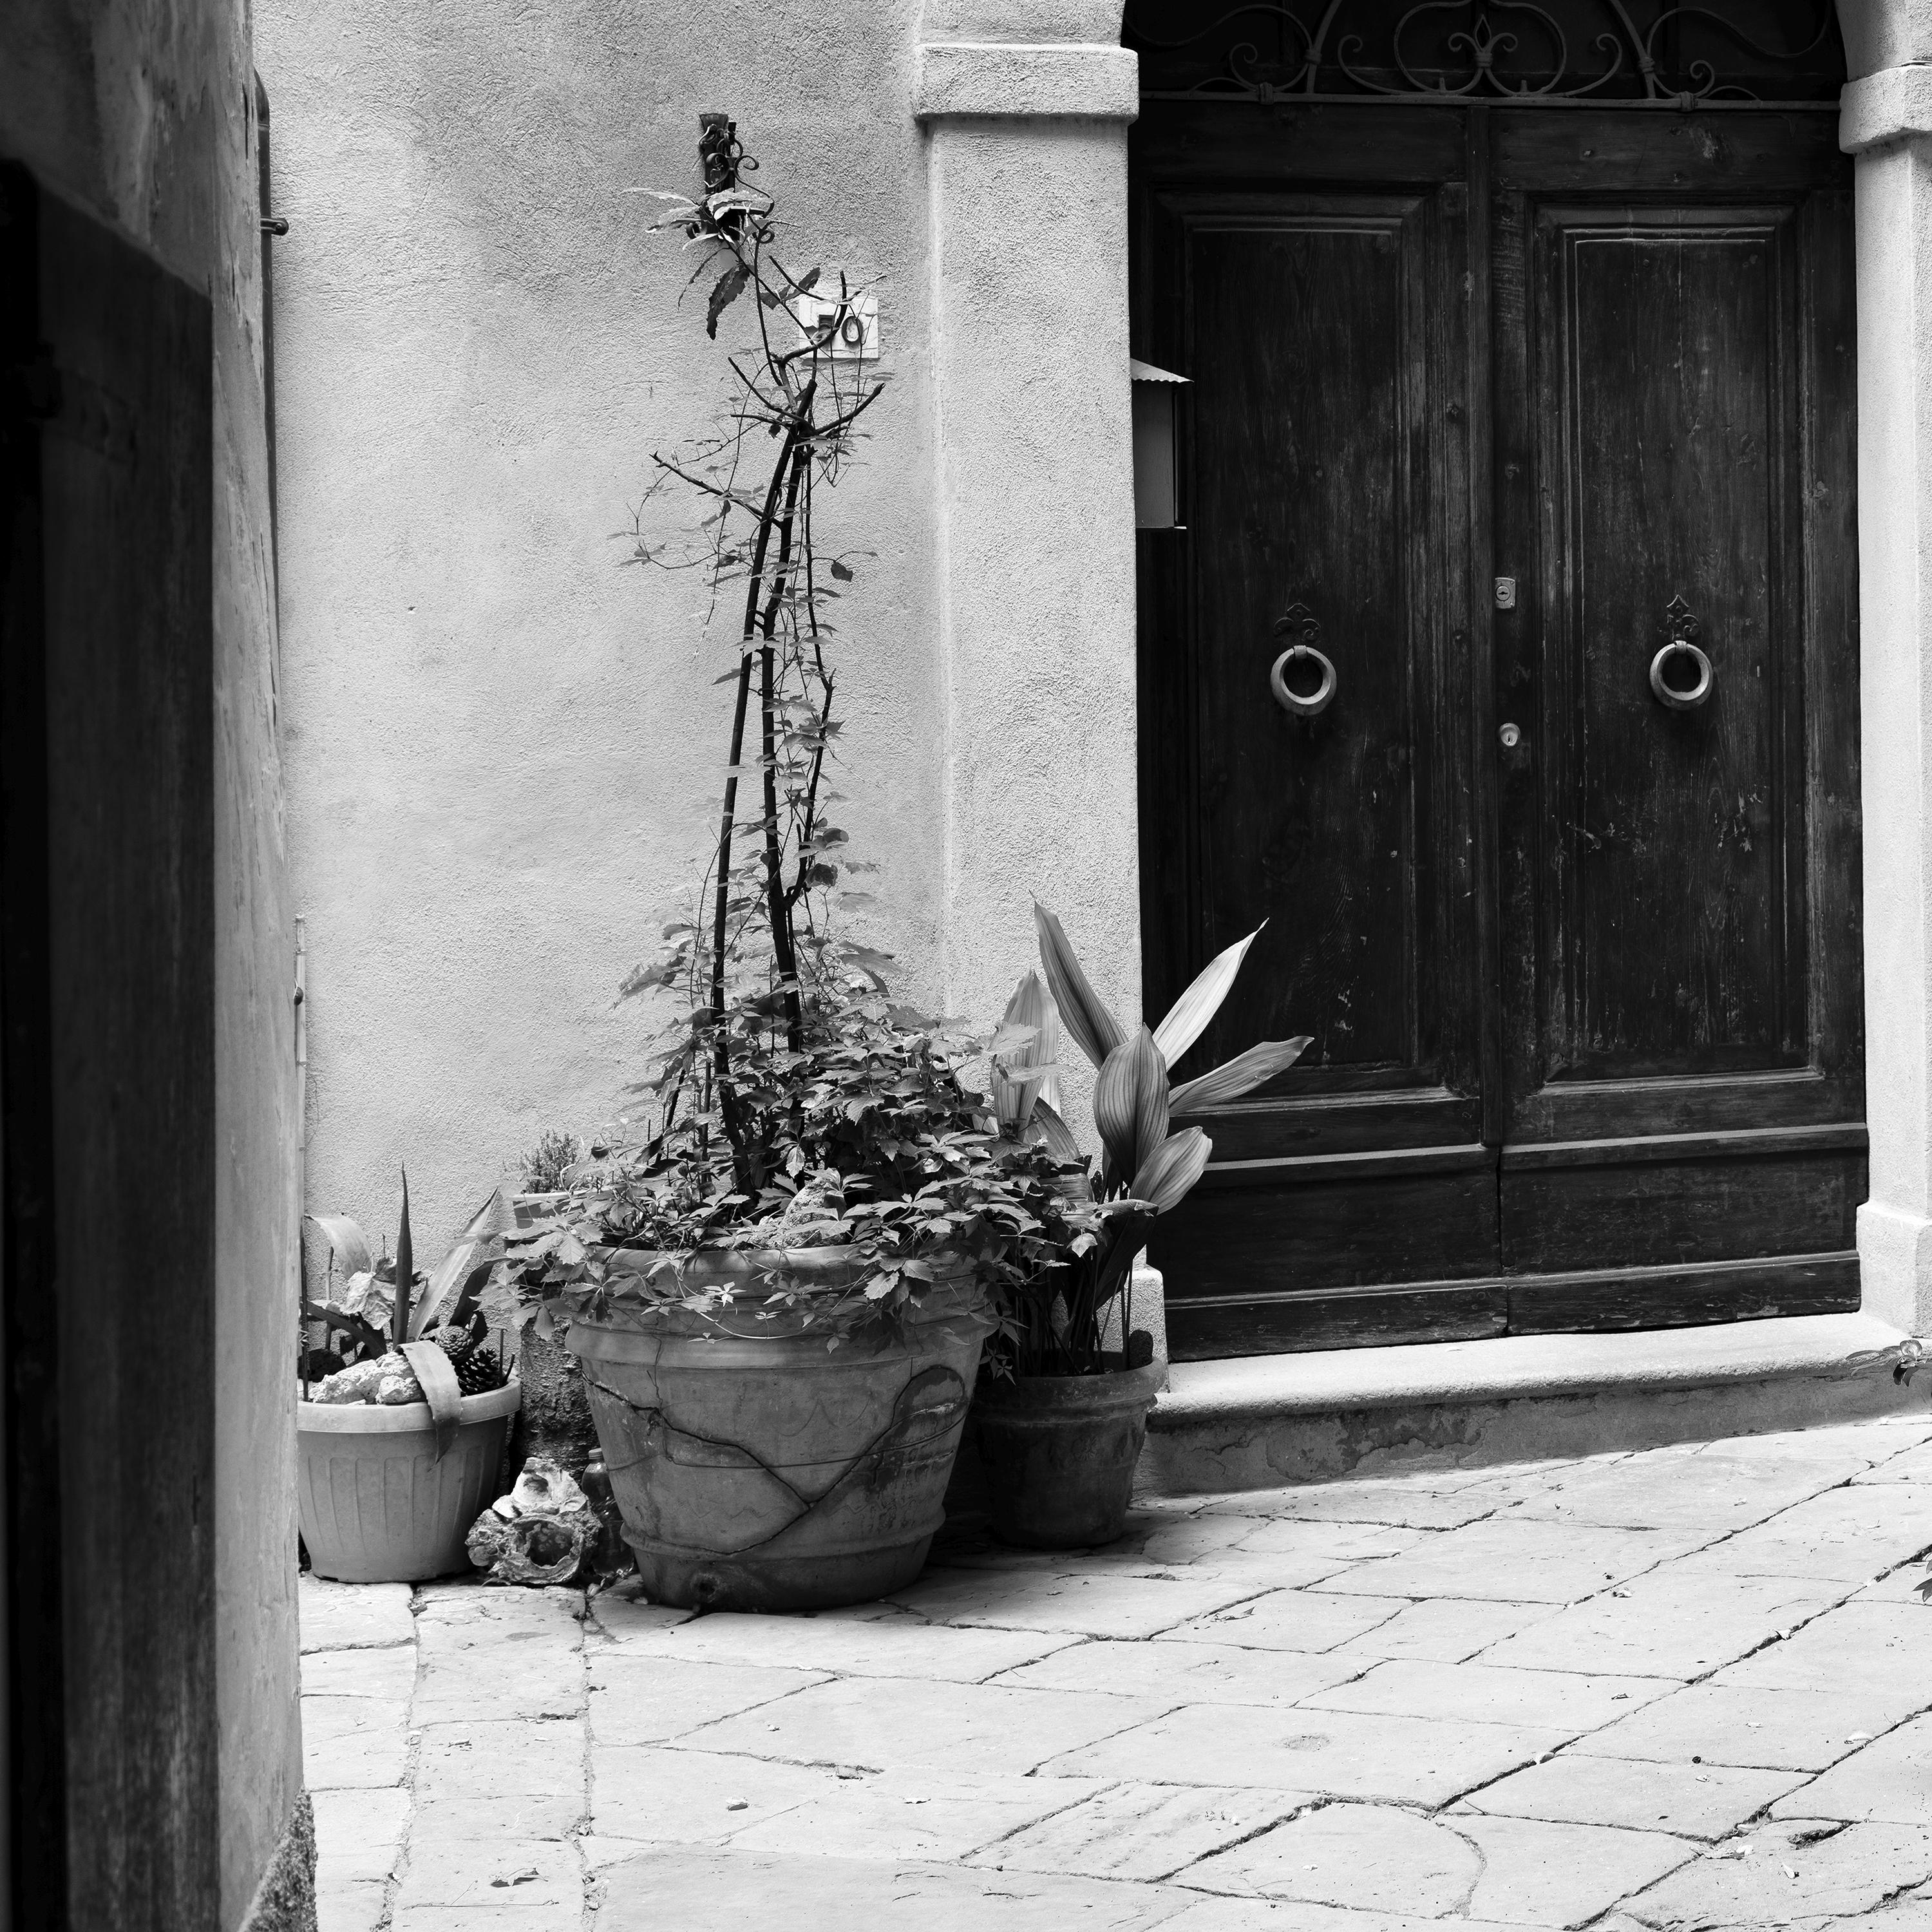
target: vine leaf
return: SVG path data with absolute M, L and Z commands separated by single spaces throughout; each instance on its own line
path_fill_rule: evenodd
M 706 322 L 707 336 L 715 340 L 722 312 L 738 297 L 750 280 L 750 270 L 741 262 L 726 269 L 713 287 L 707 304 Z

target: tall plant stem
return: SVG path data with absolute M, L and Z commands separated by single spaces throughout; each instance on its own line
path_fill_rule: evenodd
M 806 442 L 794 454 L 791 476 L 787 486 L 772 590 L 763 618 L 760 700 L 767 905 L 775 958 L 782 982 L 788 1046 L 796 1052 L 803 1047 L 802 1009 L 791 918 L 791 902 L 785 891 L 782 868 L 784 840 L 779 824 L 777 791 L 775 633 L 788 579 L 800 494 L 808 474 L 812 450 Z
M 732 1148 L 734 1176 L 740 1192 L 757 1192 L 730 1065 L 730 1046 L 725 1023 L 726 954 L 731 860 L 737 792 L 759 617 L 760 592 L 782 496 L 801 446 L 812 434 L 811 415 L 815 382 L 807 383 L 788 427 L 783 448 L 773 470 L 758 522 L 742 628 L 733 729 L 718 836 L 709 1012 L 720 1113 Z

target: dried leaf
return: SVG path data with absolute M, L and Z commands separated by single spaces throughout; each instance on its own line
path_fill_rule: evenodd
M 345 1216 L 308 1214 L 304 1220 L 320 1229 L 333 1252 L 338 1271 L 346 1276 L 371 1272 L 376 1263 L 368 1238 L 357 1222 Z

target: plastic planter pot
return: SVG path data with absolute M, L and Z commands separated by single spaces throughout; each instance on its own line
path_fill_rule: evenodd
M 986 1383 L 976 1393 L 972 1420 L 986 1480 L 990 1526 L 999 1539 L 1025 1547 L 1076 1549 L 1109 1543 L 1122 1535 L 1148 1413 L 1160 1390 L 1162 1367 L 1153 1363 L 1143 1368 L 1084 1376 L 1022 1377 Z
M 472 1523 L 496 1493 L 507 1428 L 520 1397 L 514 1381 L 502 1389 L 460 1399 L 454 1441 L 439 1461 L 430 1408 L 426 1402 L 385 1406 L 297 1402 L 299 1517 L 302 1535 L 317 1576 L 348 1582 L 416 1582 L 470 1568 L 464 1540 Z
M 682 1276 L 688 1288 L 730 1284 L 744 1291 L 742 1304 L 703 1313 L 678 1306 L 625 1308 L 573 1319 L 566 1345 L 578 1359 L 626 1534 L 651 1600 L 683 1607 L 769 1611 L 818 1609 L 868 1600 L 904 1586 L 918 1574 L 944 1516 L 944 1498 L 992 1314 L 968 1274 L 936 1283 L 908 1314 L 898 1336 L 848 1340 L 828 1348 L 828 1330 L 793 1310 L 760 1319 L 770 1270 L 828 1294 L 850 1289 L 863 1270 L 837 1250 L 782 1255 L 727 1252 L 694 1257 Z M 656 1256 L 627 1252 L 610 1256 L 613 1269 L 646 1270 Z

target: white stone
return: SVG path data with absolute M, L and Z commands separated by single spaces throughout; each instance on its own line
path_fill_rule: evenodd
M 1166 1704 L 1233 1704 L 1284 1707 L 1366 1668 L 1360 1659 L 1156 1638 L 1140 1642 L 1096 1640 L 1066 1649 L 993 1680 L 1015 1688 L 1118 1692 Z
M 1858 1738 L 1875 1737 L 1932 1700 L 1924 1684 L 1906 1677 L 1887 1687 L 1834 1690 L 1775 1690 L 1705 1684 L 1685 1687 L 1582 1741 L 1576 1748 L 1584 1755 L 1634 1758 L 1684 1764 L 1700 1756 L 1705 1762 L 1797 1771 L 1820 1771 L 1856 1750 Z
M 834 1614 L 790 1616 L 713 1612 L 698 1619 L 649 1630 L 623 1640 L 627 1652 L 707 1663 L 776 1666 L 862 1676 L 922 1677 L 958 1682 L 979 1682 L 1079 1642 L 1076 1636 L 934 1624 L 910 1614 L 863 1619 Z M 590 1655 L 594 1672 L 600 1665 L 601 1653 L 594 1643 Z
M 1820 1839 L 1812 1837 L 1814 1828 L 1797 1825 L 1754 1826 L 1748 1835 L 1751 1850 L 1746 1856 L 1701 1856 L 1628 1901 L 1627 1910 L 1645 1925 L 1713 1925 L 1752 1928 L 1786 1927 L 1813 1915 L 1847 1919 L 1872 1912 L 1882 1898 L 1932 1876 L 1932 1834 L 1922 1821 L 1915 1825 L 1855 1825 Z
M 1163 1780 L 1179 1783 L 1228 1785 L 1436 1806 L 1556 1750 L 1566 1741 L 1562 1731 L 1443 1720 L 1226 1706 L 1189 1707 L 1048 1760 L 1041 1768 L 1050 1774 L 1131 1779 L 1156 1766 Z
M 848 1678 L 819 1684 L 783 1700 L 686 1733 L 682 1741 L 696 1750 L 740 1753 L 857 1770 L 910 1767 L 1023 1774 L 1056 1755 L 1136 1724 L 1163 1708 L 1159 1702 L 1123 1696 L 899 1681 L 890 1684 Z M 1089 1775 L 1077 1766 L 1066 1766 L 1070 1775 Z
M 1487 1520 L 1431 1535 L 1420 1545 L 1402 1554 L 1361 1562 L 1322 1586 L 1334 1592 L 1386 1597 L 1462 1596 L 1515 1602 L 1574 1603 L 1648 1570 L 1695 1546 L 1696 1539 L 1679 1533 L 1528 1521 L 1512 1516 Z
M 416 1634 L 410 1586 L 401 1584 L 348 1584 L 325 1580 L 304 1572 L 299 1580 L 298 1611 L 302 1652 L 413 1643 Z
M 595 1659 L 591 1671 L 588 1714 L 592 1733 L 600 1745 L 653 1744 L 682 1736 L 730 1714 L 784 1698 L 808 1686 L 825 1681 L 821 1673 L 800 1670 L 700 1662 L 624 1652 Z
M 952 1861 L 981 1852 L 982 1862 L 1006 1863 L 1004 1855 L 1013 1834 L 1024 1832 L 1087 1798 L 1097 1787 L 1083 1780 L 980 1774 L 951 1770 L 842 1778 L 822 1768 L 810 1773 L 818 1782 L 801 1802 L 750 1825 L 733 1838 L 734 1848 L 800 1856 Z M 1045 1866 L 1053 1870 L 1084 1869 L 1071 1863 Z
M 418 1732 L 414 1788 L 419 1802 L 524 1796 L 569 1799 L 581 1798 L 587 1737 L 584 1721 L 509 1720 L 479 1718 L 465 1722 L 432 1724 Z
M 530 1839 L 524 1841 L 472 1840 L 448 1851 L 412 1847 L 394 1902 L 399 1914 L 422 1906 L 460 1907 L 470 1912 L 496 1908 L 526 1913 L 538 1908 L 572 1905 L 580 1909 L 583 1897 L 583 1867 L 574 1844 Z
M 316 1900 L 318 1932 L 379 1932 L 386 1918 L 387 1882 L 327 1880 L 318 1870 Z
M 320 1790 L 312 1793 L 317 1846 L 318 1888 L 332 1889 L 340 1886 L 369 1882 L 381 1885 L 391 1874 L 410 1820 L 410 1799 L 407 1791 L 398 1786 L 368 1789 Z
M 1415 1658 L 1445 1663 L 1463 1662 L 1554 1612 L 1552 1607 L 1445 1597 L 1406 1604 L 1394 1616 L 1348 1640 L 1333 1653 L 1337 1658 Z
M 1120 1880 L 1154 1881 L 1180 1873 L 1200 1860 L 1291 1815 L 1301 1800 L 1292 1794 L 1251 1790 L 1126 1783 L 1099 1792 L 991 1846 L 975 1862 L 1001 1868 L 1070 1873 Z M 1186 1882 L 1198 1882 L 1196 1873 L 1189 1870 Z
M 369 1698 L 314 1695 L 302 1700 L 304 1782 L 312 1791 L 394 1785 L 404 1778 L 407 1751 L 406 1706 Z
M 1262 1580 L 1234 1576 L 1070 1568 L 1062 1563 L 1049 1570 L 964 1574 L 933 1571 L 893 1600 L 932 1620 L 1005 1628 L 1129 1637 L 1150 1636 L 1262 1594 L 1268 1586 Z
M 1248 1599 L 1233 1606 L 1176 1627 L 1166 1634 L 1176 1640 L 1312 1653 L 1325 1652 L 1388 1623 L 1406 1606 L 1400 1599 L 1328 1595 L 1310 1590 L 1282 1590 Z
M 1718 1838 L 1785 1793 L 1798 1790 L 1804 1782 L 1802 1774 L 1714 1765 L 1672 1764 L 1589 1756 L 1569 1750 L 1469 1794 L 1459 1805 L 1485 1813 L 1582 1824 L 1597 1824 L 1708 1840 Z
M 1302 1702 L 1308 1708 L 1530 1725 L 1579 1736 L 1610 1724 L 1666 1692 L 1668 1684 L 1654 1678 L 1586 1676 L 1577 1672 L 1513 1669 L 1480 1664 L 1440 1664 L 1414 1659 L 1384 1661 L 1361 1676 L 1310 1694 Z
M 417 1659 L 413 1646 L 397 1646 L 341 1651 L 310 1652 L 304 1657 L 299 1676 L 304 1696 L 329 1696 L 376 1699 L 400 1709 L 408 1706 L 416 1682 Z
M 710 1928 L 718 1924 L 720 1900 L 756 1901 L 790 1932 L 1136 1932 L 1170 1922 L 1189 1895 L 1166 1888 L 1127 1886 L 1080 1877 L 877 1859 L 851 1859 L 660 1848 L 605 1867 L 600 1876 L 604 1900 L 596 1919 L 597 1932 L 665 1932 L 665 1928 Z M 728 1907 L 731 1924 L 740 1923 L 742 1907 Z
M 1580 1658 L 1606 1672 L 1691 1679 L 1732 1662 L 1829 1606 L 1835 1594 L 1829 1583 L 1725 1576 L 1678 1564 L 1544 1618 L 1483 1653 L 1484 1662 L 1558 1670 L 1571 1668 Z
M 1829 1769 L 1772 1807 L 1774 1816 L 1923 1825 L 1932 1819 L 1932 1716 L 1921 1716 L 1862 1746 Z
M 1463 1816 L 1429 1820 L 1384 1806 L 1341 1804 L 1310 1813 L 1204 1863 L 1187 1874 L 1191 1883 L 1377 1912 L 1410 1912 L 1424 1918 L 1467 1913 L 1480 1918 L 1551 1926 L 1581 1924 L 1683 1862 L 1692 1850 L 1681 1841 L 1651 1834 L 1534 1821 Z

